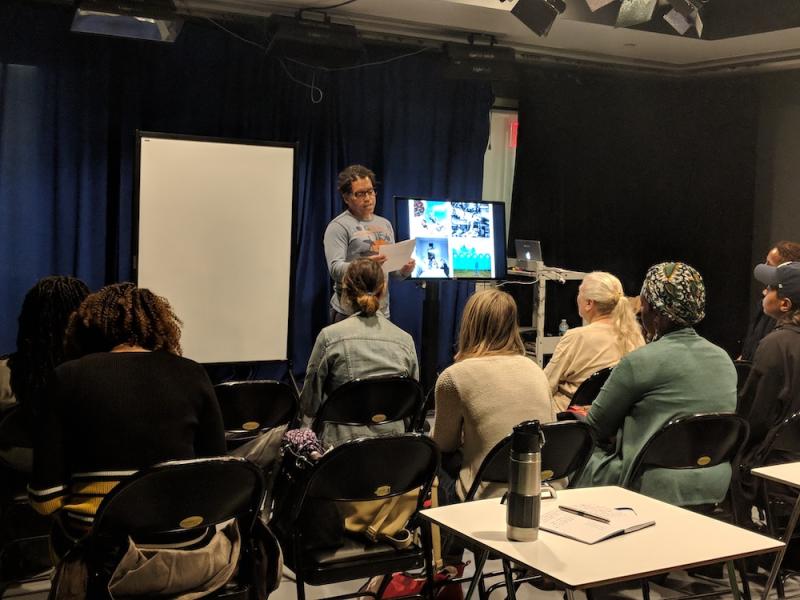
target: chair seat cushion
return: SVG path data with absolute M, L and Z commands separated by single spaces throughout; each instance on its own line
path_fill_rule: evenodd
M 307 556 L 314 562 L 320 565 L 331 566 L 338 562 L 349 561 L 362 557 L 366 560 L 380 560 L 384 558 L 393 559 L 404 553 L 411 555 L 420 553 L 419 548 L 412 545 L 409 549 L 399 550 L 387 543 L 375 543 L 363 542 L 355 537 L 344 535 L 344 545 L 338 548 L 324 548 L 311 551 Z
M 389 544 L 382 543 L 372 544 L 345 535 L 344 544 L 338 548 L 311 550 L 306 553 L 303 568 L 303 576 L 307 584 L 322 585 L 330 582 L 370 577 L 375 575 L 421 568 L 424 564 L 423 552 L 419 546 L 413 545 L 406 549 L 398 550 Z M 296 571 L 292 554 L 284 547 L 284 557 L 287 566 Z

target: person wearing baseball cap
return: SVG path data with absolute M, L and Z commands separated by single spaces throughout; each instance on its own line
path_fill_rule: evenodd
M 762 310 L 762 306 L 759 302 L 749 323 L 747 331 L 742 341 L 741 353 L 737 360 L 752 362 L 756 350 L 760 341 L 776 327 L 776 321 Z M 800 261 L 800 243 L 789 241 L 780 241 L 775 243 L 766 256 L 765 263 L 773 267 L 788 261 Z
M 761 263 L 754 268 L 754 277 L 765 285 L 762 302 L 763 312 L 777 321 L 776 328 L 762 339 L 756 350 L 751 371 L 739 395 L 739 412 L 750 424 L 750 436 L 747 449 L 743 457 L 743 463 L 751 467 L 800 460 L 800 456 L 790 456 L 784 451 L 770 450 L 769 431 L 786 418 L 800 409 L 800 262 L 785 262 L 776 266 Z M 757 482 L 745 478 L 741 485 L 741 495 L 745 510 L 742 514 L 750 514 L 749 510 L 756 498 Z

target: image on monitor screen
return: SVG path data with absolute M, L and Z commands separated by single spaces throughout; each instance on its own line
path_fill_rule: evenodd
M 395 197 L 396 218 L 398 239 L 416 239 L 414 256 L 416 266 L 410 277 L 426 279 L 497 279 L 506 275 L 504 204 L 497 202 L 462 202 L 417 198 Z

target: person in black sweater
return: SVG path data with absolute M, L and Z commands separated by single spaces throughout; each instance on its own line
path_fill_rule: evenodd
M 738 413 L 750 423 L 750 435 L 747 447 L 740 461 L 749 468 L 770 464 L 795 461 L 800 458 L 778 448 L 771 447 L 769 432 L 784 419 L 800 409 L 800 262 L 786 262 L 775 267 L 765 264 L 757 266 L 754 273 L 756 278 L 766 286 L 763 295 L 763 312 L 776 321 L 776 328 L 761 340 L 755 353 L 752 368 L 739 396 Z M 756 498 L 758 480 L 749 475 L 742 475 L 739 493 L 742 513 L 746 517 Z
M 180 356 L 180 322 L 165 299 L 129 283 L 110 285 L 87 297 L 71 319 L 67 334 L 68 341 L 81 351 L 82 357 L 62 364 L 56 369 L 35 439 L 33 472 L 29 493 L 34 508 L 44 514 L 61 513 L 61 521 L 69 538 L 86 532 L 103 497 L 127 475 L 162 461 L 220 455 L 225 454 L 224 432 L 220 410 L 209 378 L 201 365 Z
M 741 353 L 737 360 L 752 361 L 755 355 L 758 345 L 765 336 L 772 332 L 776 325 L 775 319 L 767 314 L 762 309 L 760 301 L 749 324 L 748 329 L 743 340 Z M 777 266 L 785 262 L 800 261 L 800 244 L 789 241 L 779 241 L 771 248 L 766 257 L 765 263 L 770 266 Z

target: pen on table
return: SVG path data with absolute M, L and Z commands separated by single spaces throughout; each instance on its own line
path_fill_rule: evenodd
M 577 510 L 573 508 L 565 506 L 559 506 L 560 509 L 566 512 L 580 516 L 600 522 L 607 524 L 609 524 L 610 520 L 596 515 Z

